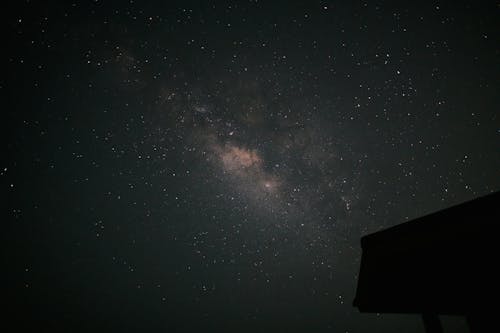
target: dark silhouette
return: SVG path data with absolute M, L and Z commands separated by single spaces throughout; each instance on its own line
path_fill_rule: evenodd
M 471 333 L 491 331 L 492 317 L 489 307 L 497 301 L 493 289 L 497 281 L 495 272 L 497 264 L 494 252 L 496 226 L 500 221 L 499 214 L 500 192 L 498 192 L 411 221 L 385 230 L 362 237 L 361 244 L 363 251 L 357 289 L 354 304 L 361 312 L 392 313 L 422 313 L 425 328 L 427 332 L 443 332 L 438 315 L 466 315 Z

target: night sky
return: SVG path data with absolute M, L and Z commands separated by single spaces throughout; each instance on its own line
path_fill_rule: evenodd
M 6 136 L 0 174 L 4 203 L 2 267 L 4 294 L 12 324 L 64 331 L 189 332 L 420 332 L 424 329 L 419 316 L 362 314 L 352 306 L 361 254 L 359 237 L 500 189 L 500 157 L 498 5 L 484 1 L 416 2 L 404 5 L 349 1 L 254 1 L 64 2 L 16 2 L 16 8 L 2 9 L 2 132 Z

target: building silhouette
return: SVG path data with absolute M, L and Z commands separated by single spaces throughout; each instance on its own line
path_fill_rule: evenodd
M 496 290 L 497 276 L 495 272 L 497 267 L 496 244 L 497 238 L 496 227 L 499 222 L 500 191 L 366 236 L 361 238 L 362 256 L 356 295 L 353 303 L 361 312 L 384 313 L 416 313 L 422 315 L 426 332 L 443 332 L 438 315 L 460 315 L 466 317 L 471 332 L 491 332 L 495 320 L 492 308 L 497 300 Z

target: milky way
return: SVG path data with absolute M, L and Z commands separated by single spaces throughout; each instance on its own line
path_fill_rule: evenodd
M 169 96 L 160 106 L 162 112 L 181 120 L 178 130 L 195 149 L 192 153 L 198 156 L 199 167 L 204 170 L 203 181 L 208 184 L 220 183 L 219 192 L 241 200 L 232 203 L 237 208 L 249 213 L 267 214 L 267 218 L 296 220 L 301 219 L 301 224 L 327 225 L 333 228 L 343 220 L 364 195 L 362 191 L 361 170 L 367 156 L 356 151 L 357 137 L 344 136 L 345 129 L 333 127 L 317 116 L 311 116 L 308 107 L 302 103 L 300 96 L 290 96 L 289 106 L 279 112 L 274 111 L 273 103 L 267 99 L 267 82 L 253 79 L 233 81 L 229 76 L 218 79 L 213 79 L 198 87 L 185 97 L 171 94 L 166 90 L 162 93 Z M 223 96 L 210 91 L 221 82 L 230 87 Z M 303 122 L 310 116 L 309 122 Z

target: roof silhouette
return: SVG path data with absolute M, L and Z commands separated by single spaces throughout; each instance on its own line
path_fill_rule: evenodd
M 463 315 L 467 316 L 471 329 L 479 326 L 489 309 L 488 305 L 493 299 L 492 290 L 497 280 L 494 273 L 496 262 L 493 254 L 496 236 L 495 227 L 499 220 L 500 192 L 497 192 L 363 237 L 360 242 L 363 251 L 356 295 L 353 304 L 362 312 L 393 313 L 409 313 Z M 427 331 L 432 330 L 426 323 Z

